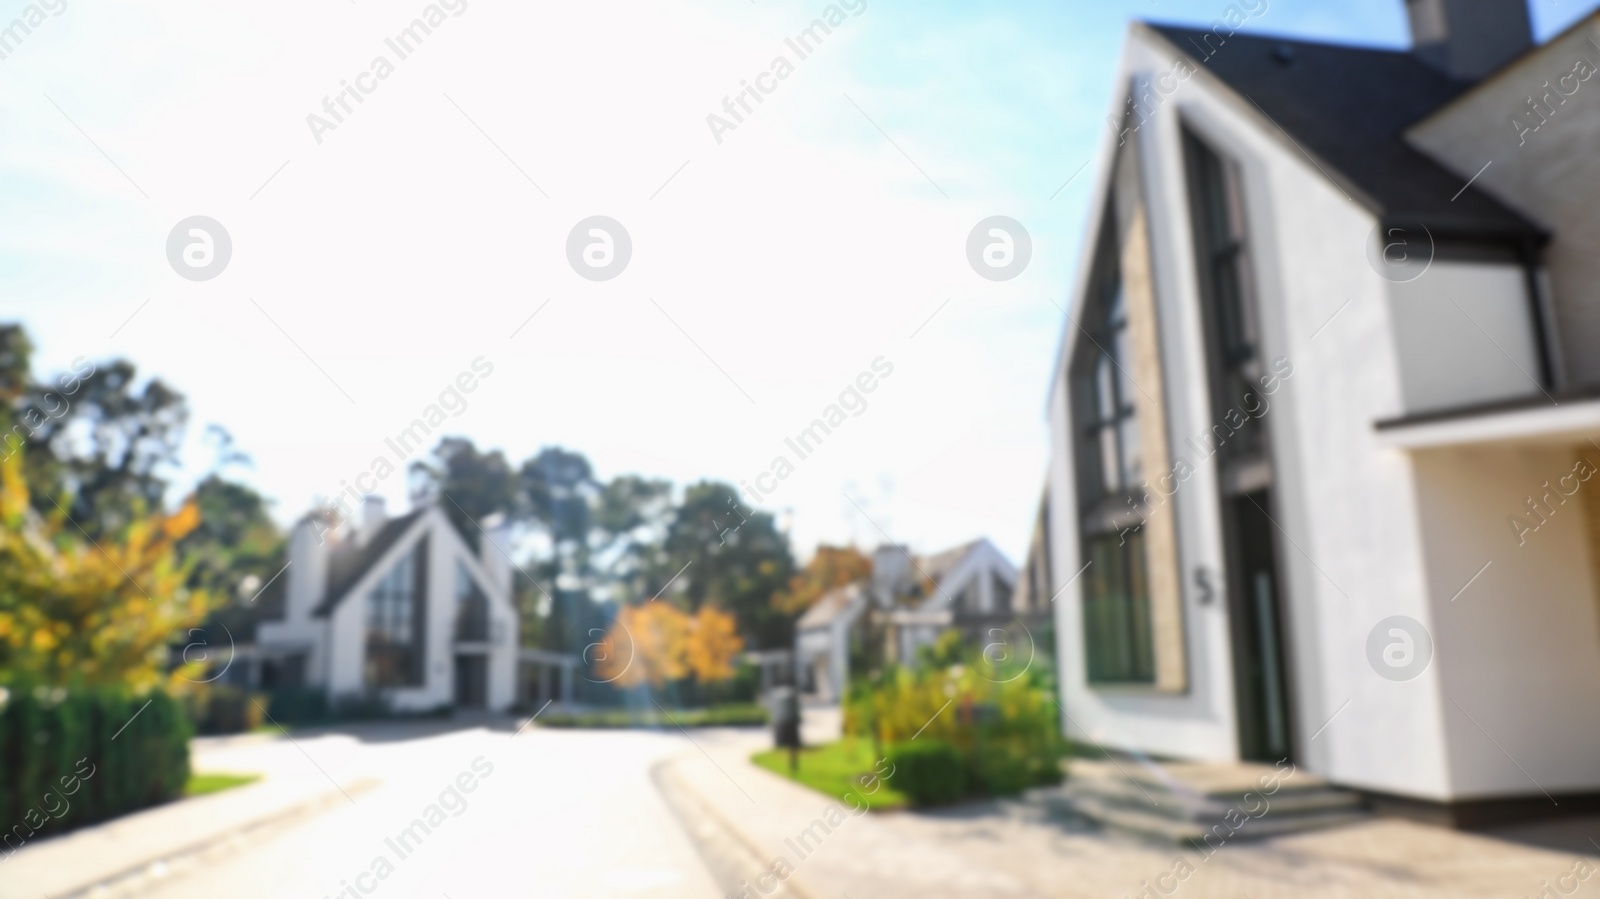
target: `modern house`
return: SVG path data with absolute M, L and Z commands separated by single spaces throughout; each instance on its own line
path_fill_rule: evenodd
M 930 556 L 915 557 L 903 546 L 885 545 L 874 551 L 871 580 L 839 587 L 820 597 L 796 624 L 796 660 L 802 692 L 822 701 L 838 701 L 848 682 L 852 650 L 859 652 L 870 643 L 885 660 L 913 664 L 921 647 L 933 644 L 944 631 L 956 628 L 971 641 L 981 640 L 990 628 L 1011 626 L 1021 613 L 1036 623 L 1038 615 L 1028 616 L 1014 605 L 1018 571 L 990 541 L 981 538 Z
M 1116 81 L 1084 250 L 1047 406 L 1052 444 L 1046 534 L 1067 734 L 1129 752 L 1196 761 L 1288 760 L 1332 782 L 1463 821 L 1555 807 L 1564 795 L 1600 792 L 1600 484 L 1600 281 L 1600 80 L 1600 16 L 1592 14 L 1542 46 L 1534 46 L 1524 0 L 1408 0 L 1413 48 L 1388 50 L 1243 35 L 1237 8 L 1209 29 L 1132 24 Z
M 824 594 L 796 622 L 795 659 L 798 686 L 802 694 L 816 701 L 834 704 L 843 698 L 849 680 L 851 645 L 869 601 L 866 584 L 856 583 L 836 588 Z
M 482 535 L 480 551 L 474 552 L 441 509 L 429 504 L 400 517 L 387 518 L 382 499 L 368 497 L 354 535 L 335 541 L 320 518 L 308 515 L 293 528 L 281 619 L 261 621 L 256 630 L 254 684 L 264 688 L 313 687 L 325 690 L 330 702 L 376 699 L 401 712 L 421 712 L 446 707 L 505 710 L 515 698 L 519 619 L 511 598 L 512 568 L 503 546 L 505 532 L 492 528 Z

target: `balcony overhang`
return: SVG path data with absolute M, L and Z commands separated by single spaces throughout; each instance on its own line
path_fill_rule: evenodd
M 1376 422 L 1375 427 L 1380 445 L 1407 450 L 1417 450 L 1458 446 L 1499 445 L 1559 446 L 1600 439 L 1600 391 L 1590 393 L 1545 395 L 1467 408 L 1426 413 Z

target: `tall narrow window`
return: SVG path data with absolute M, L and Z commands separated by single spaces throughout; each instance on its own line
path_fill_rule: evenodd
M 1099 535 L 1088 538 L 1085 543 L 1088 564 L 1085 570 L 1084 611 L 1089 682 L 1114 683 L 1120 682 L 1147 683 L 1154 680 L 1154 669 L 1143 535 L 1136 530 L 1122 535 Z
M 1088 349 L 1094 356 L 1088 381 L 1079 391 L 1083 406 L 1085 438 L 1090 451 L 1091 495 L 1101 498 L 1127 492 L 1142 480 L 1141 446 L 1133 398 L 1134 386 L 1127 372 L 1131 362 L 1125 307 L 1120 284 L 1107 285 L 1109 307 L 1103 313 L 1096 333 L 1091 332 Z
M 455 631 L 455 640 L 462 642 L 487 642 L 490 638 L 488 601 L 476 582 L 464 566 L 457 563 L 456 600 L 457 605 Z
M 1211 364 L 1211 391 L 1214 407 L 1210 442 L 1224 459 L 1264 450 L 1263 429 L 1257 420 L 1267 406 L 1256 389 L 1263 371 L 1259 356 L 1259 337 L 1254 311 L 1254 286 L 1250 273 L 1240 179 L 1235 165 L 1226 161 L 1192 133 L 1185 131 L 1183 138 L 1199 278 Z
M 1137 412 L 1138 389 L 1131 374 L 1134 364 L 1116 233 L 1109 212 L 1097 248 L 1073 371 L 1074 452 L 1079 464 L 1081 546 L 1086 568 L 1083 579 L 1084 650 L 1090 683 L 1151 683 L 1155 679 L 1144 544 L 1136 507 L 1144 502 L 1143 452 Z
M 426 579 L 426 543 L 425 539 L 394 564 L 368 595 L 365 670 L 365 682 L 369 688 L 420 686 L 423 682 L 425 611 L 423 589 Z

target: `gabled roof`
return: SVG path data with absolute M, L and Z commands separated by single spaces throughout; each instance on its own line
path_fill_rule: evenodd
M 956 565 L 983 542 L 983 538 L 979 538 L 932 555 L 917 558 L 917 567 L 921 573 L 932 579 L 936 585 L 942 584 L 945 578 Z
M 1148 23 L 1147 27 L 1235 92 L 1247 107 L 1254 107 L 1270 119 L 1269 130 L 1281 129 L 1331 180 L 1387 223 L 1420 222 L 1436 236 L 1494 239 L 1543 238 L 1543 229 L 1473 186 L 1462 190 L 1466 180 L 1407 144 L 1402 131 L 1471 88 L 1474 83 L 1454 80 L 1406 52 L 1235 34 L 1219 46 L 1211 31 Z M 1205 38 L 1211 36 L 1214 53 L 1207 58 Z
M 861 585 L 854 583 L 832 589 L 819 597 L 796 622 L 796 629 L 805 630 L 827 625 L 856 604 L 861 595 Z
M 324 617 L 341 603 L 345 596 L 382 557 L 387 551 L 403 538 L 430 508 L 426 506 L 387 521 L 372 538 L 365 543 L 334 548 L 329 554 L 327 590 L 323 601 L 313 612 L 314 617 Z

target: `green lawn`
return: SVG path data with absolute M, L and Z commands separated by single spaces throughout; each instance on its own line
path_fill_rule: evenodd
M 214 793 L 255 782 L 260 779 L 260 775 L 251 774 L 241 775 L 218 773 L 202 774 L 192 772 L 184 791 L 185 797 L 195 797 Z
M 852 792 L 872 810 L 898 808 L 907 806 L 907 797 L 891 788 L 888 781 L 880 779 L 875 792 L 865 792 L 873 783 L 869 780 L 865 788 L 861 785 L 861 776 L 873 774 L 877 760 L 870 740 L 847 738 L 840 741 L 801 750 L 798 775 L 791 777 L 788 751 L 783 749 L 768 750 L 752 755 L 752 761 L 758 766 L 841 801 Z

